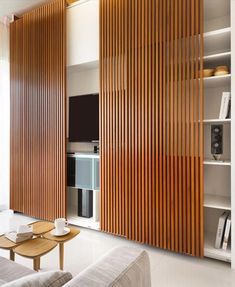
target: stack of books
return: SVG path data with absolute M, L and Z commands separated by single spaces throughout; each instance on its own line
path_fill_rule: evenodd
M 218 226 L 217 231 L 215 244 L 215 248 L 219 249 L 222 248 L 223 250 L 227 250 L 230 237 L 231 227 L 231 216 L 230 212 L 223 212 L 223 213 L 219 218 Z
M 5 237 L 9 239 L 10 240 L 15 243 L 19 243 L 26 240 L 27 240 L 33 237 L 32 227 L 30 227 L 26 225 L 22 225 L 18 227 L 17 231 L 12 231 L 5 234 Z

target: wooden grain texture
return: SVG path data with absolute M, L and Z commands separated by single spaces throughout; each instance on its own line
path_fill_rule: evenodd
M 14 251 L 15 253 L 28 258 L 35 258 L 40 257 L 46 254 L 57 246 L 57 242 L 50 240 L 42 238 L 35 238 L 25 242 L 14 248 Z
M 203 16 L 202 1 L 172 0 L 150 0 L 110 1 L 100 0 L 100 7 L 100 79 L 101 93 L 100 97 L 101 159 L 101 229 L 134 240 L 178 252 L 199 256 L 203 256 L 203 123 L 203 92 L 202 83 L 203 49 Z
M 65 1 L 58 0 L 23 15 L 21 19 L 10 24 L 10 63 L 11 91 L 11 166 L 10 177 L 11 195 L 10 208 L 34 217 L 50 220 L 66 216 L 66 90 L 65 69 L 66 65 L 65 36 Z

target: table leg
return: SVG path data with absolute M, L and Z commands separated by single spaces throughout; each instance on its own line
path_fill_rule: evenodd
M 64 266 L 64 243 L 59 243 L 59 250 L 60 264 L 60 270 L 63 270 Z
M 36 257 L 38 258 L 34 258 L 33 261 L 33 267 L 35 271 L 39 271 L 40 269 L 40 257 Z
M 14 254 L 13 250 L 10 250 L 10 260 L 15 261 L 15 252 Z

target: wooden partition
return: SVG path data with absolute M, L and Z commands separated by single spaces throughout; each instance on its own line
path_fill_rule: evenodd
M 203 66 L 203 1 L 190 0 L 116 0 L 110 1 L 100 0 L 100 81 L 101 85 L 100 106 L 101 174 L 101 230 L 123 236 L 130 239 L 178 252 L 191 254 L 195 256 L 203 256 L 203 89 L 202 72 Z
M 57 0 L 24 15 L 21 19 L 10 24 L 10 65 L 11 87 L 11 138 L 10 185 L 11 191 L 10 208 L 34 217 L 51 220 L 57 217 L 66 217 L 66 211 L 66 98 L 65 81 L 66 77 L 65 70 L 65 4 L 63 0 Z

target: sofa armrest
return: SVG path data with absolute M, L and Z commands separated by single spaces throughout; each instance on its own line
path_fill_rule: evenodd
M 3 257 L 0 257 L 0 279 L 6 282 L 9 282 L 31 274 L 38 273 L 28 268 L 14 262 Z
M 151 287 L 150 265 L 149 258 L 147 252 L 141 249 L 134 248 L 128 247 L 119 247 L 112 250 L 97 262 L 86 269 L 67 283 L 64 287 L 88 287 L 86 286 L 93 287 L 126 287 L 124 286 L 133 287 Z

